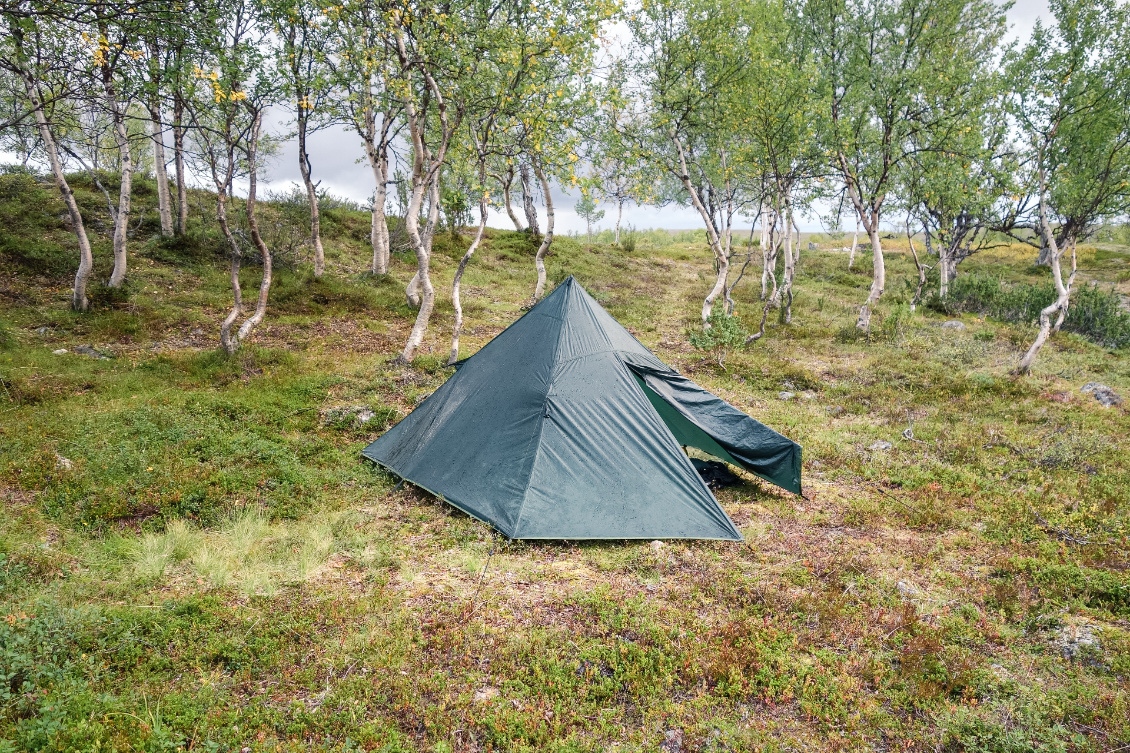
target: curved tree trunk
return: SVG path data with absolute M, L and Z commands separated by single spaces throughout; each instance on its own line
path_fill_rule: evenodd
M 257 160 L 257 148 L 262 120 L 262 110 L 255 110 L 251 130 L 248 136 L 248 148 L 247 152 L 249 181 L 249 188 L 246 209 L 249 228 L 252 241 L 262 256 L 263 262 L 262 278 L 255 312 L 239 327 L 238 336 L 240 341 L 244 340 L 256 325 L 262 321 L 266 313 L 269 291 L 272 280 L 272 260 L 271 251 L 264 242 L 259 231 L 256 212 Z
M 227 215 L 227 189 L 225 185 L 217 190 L 217 219 L 232 255 L 230 274 L 230 278 L 233 294 L 233 307 L 222 322 L 220 334 L 221 345 L 230 356 L 238 349 L 240 343 L 238 337 L 233 337 L 231 331 L 235 323 L 243 313 L 242 293 L 239 277 L 241 265 L 241 250 L 231 230 Z
M 885 286 L 885 264 L 879 236 L 878 223 L 873 221 L 869 230 L 869 234 L 872 246 L 873 262 L 873 280 L 868 298 L 861 308 L 857 324 L 857 329 L 869 330 L 871 317 L 873 308 L 883 294 Z
M 906 227 L 909 246 L 912 253 L 918 276 L 918 283 L 914 294 L 910 303 L 910 311 L 914 312 L 921 298 L 924 287 L 926 283 L 927 268 L 923 266 L 919 259 L 914 245 L 912 232 L 908 221 Z
M 615 227 L 615 234 L 614 243 L 619 246 L 620 243 L 620 230 L 622 218 L 622 213 L 624 201 L 622 198 L 618 198 L 617 203 L 617 217 Z
M 454 276 L 452 291 L 452 300 L 455 313 L 451 348 L 448 365 L 452 365 L 458 360 L 459 348 L 459 339 L 463 323 L 463 313 L 461 305 L 461 281 L 467 265 L 482 240 L 487 222 L 488 206 L 488 195 L 485 189 L 480 198 L 480 221 L 474 239 L 461 259 Z M 485 170 L 480 169 L 480 183 L 484 185 L 486 177 Z
M 406 228 L 416 250 L 417 262 L 417 271 L 409 285 L 416 293 L 420 308 L 413 327 L 399 360 L 404 363 L 410 363 L 421 343 L 434 306 L 434 289 L 430 277 L 430 246 L 425 244 L 427 232 L 421 233 L 419 226 L 419 216 L 425 190 L 434 195 L 438 195 L 438 170 L 427 185 L 414 186 L 406 215 Z
M 495 176 L 502 186 L 502 192 L 505 208 L 510 219 L 518 232 L 523 232 L 525 229 L 514 210 L 512 205 L 511 196 L 512 186 L 514 175 L 513 167 L 508 167 L 504 180 L 501 176 Z
M 858 241 L 860 229 L 860 221 L 857 216 L 856 223 L 856 229 L 854 234 L 849 256 L 848 270 L 853 269 L 854 259 L 858 246 Z
M 79 207 L 67 180 L 59 154 L 57 143 L 46 116 L 43 106 L 43 101 L 30 76 L 21 71 L 20 76 L 23 81 L 33 112 L 40 138 L 42 140 L 56 185 L 66 206 L 79 247 L 79 263 L 72 294 L 71 306 L 76 311 L 84 312 L 90 309 L 86 291 L 93 268 L 92 250 Z
M 537 303 L 543 295 L 546 283 L 546 274 L 544 259 L 548 252 L 553 239 L 555 213 L 549 185 L 543 169 L 539 164 L 534 164 L 534 170 L 544 192 L 547 211 L 547 226 L 546 231 L 535 257 L 535 264 L 537 271 L 538 279 L 533 298 L 533 303 Z
M 721 241 L 714 227 L 713 219 L 691 181 L 687 166 L 684 147 L 673 130 L 668 134 L 676 150 L 679 161 L 679 177 L 705 224 L 709 244 L 713 253 L 717 272 L 714 286 L 703 302 L 701 317 L 704 328 L 709 328 L 709 319 L 715 299 L 724 292 L 729 268 L 729 262 L 723 249 Z
M 1041 172 L 1041 187 L 1039 209 L 1039 223 L 1043 244 L 1050 250 L 1049 261 L 1057 294 L 1056 300 L 1041 311 L 1039 318 L 1040 328 L 1036 338 L 1013 373 L 1024 376 L 1029 373 L 1037 355 L 1053 331 L 1058 331 L 1067 313 L 1071 291 L 1077 271 L 1077 260 L 1074 239 L 1068 239 L 1072 252 L 1072 269 L 1067 282 L 1063 282 L 1061 261 L 1063 252 L 1056 241 L 1047 218 L 1044 194 L 1046 189 L 1044 176 Z M 1059 314 L 1053 326 L 1051 318 L 1053 314 Z

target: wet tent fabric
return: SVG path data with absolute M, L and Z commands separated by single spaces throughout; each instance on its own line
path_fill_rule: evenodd
M 739 533 L 680 448 L 681 443 L 654 406 L 654 399 L 669 399 L 650 382 L 677 375 L 640 344 L 571 278 L 462 365 L 457 372 L 409 415 L 363 451 L 365 456 L 516 539 L 578 539 L 681 538 L 742 540 Z M 701 397 L 699 403 L 718 414 L 701 420 L 687 419 L 691 426 L 714 440 L 730 457 L 722 458 L 746 467 L 743 450 L 751 460 L 770 449 L 764 440 L 761 447 L 732 446 L 710 434 L 710 428 L 726 428 L 727 414 Z M 674 399 L 688 401 L 695 396 L 686 384 L 666 389 Z M 799 445 L 762 426 L 796 451 L 799 484 Z M 677 405 L 672 409 L 685 418 L 691 408 Z M 773 446 L 774 459 L 783 450 Z

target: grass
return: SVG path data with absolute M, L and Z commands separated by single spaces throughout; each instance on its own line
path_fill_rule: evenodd
M 0 239 L 0 385 L 0 750 L 465 751 L 730 750 L 1110 751 L 1130 742 L 1130 420 L 1124 407 L 1105 409 L 1078 388 L 1097 380 L 1130 397 L 1130 359 L 1075 333 L 1057 333 L 1026 380 L 1008 374 L 1034 332 L 1030 323 L 908 308 L 914 265 L 892 239 L 888 290 L 870 337 L 858 337 L 852 324 L 868 284 L 866 255 L 848 272 L 845 252 L 802 251 L 791 326 L 771 318 L 763 341 L 728 351 L 724 368 L 688 341 L 712 273 L 700 234 L 639 233 L 635 251 L 559 237 L 547 265 L 554 284 L 571 273 L 647 345 L 684 373 L 805 446 L 805 499 L 748 478 L 717 495 L 749 543 L 515 543 L 359 459 L 360 450 L 444 381 L 452 312 L 446 291 L 467 237 L 436 236 L 437 309 L 420 357 L 411 368 L 391 365 L 415 317 L 402 298 L 413 260 L 398 255 L 387 278 L 367 276 L 367 215 L 337 207 L 326 240 L 329 274 L 314 282 L 300 247 L 278 275 L 267 320 L 235 358 L 219 354 L 218 327 L 228 304 L 226 273 L 205 195 L 193 193 L 189 240 L 155 240 L 152 195 L 139 193 L 129 290 L 82 317 L 66 310 L 74 245 L 57 225 L 58 199 L 32 177 L 23 179 L 23 190 L 0 190 L 0 215 L 19 218 Z M 464 277 L 464 355 L 475 351 L 520 315 L 536 280 L 527 237 L 493 230 Z M 1007 247 L 974 256 L 960 274 L 993 275 L 1008 285 L 1044 284 L 1027 248 Z M 1127 292 L 1125 246 L 1080 249 L 1084 280 Z M 76 180 L 103 266 L 109 249 L 96 194 Z M 740 315 L 759 313 L 755 279 L 735 290 Z M 73 352 L 88 344 L 113 357 L 99 361 Z M 374 411 L 370 423 L 351 420 L 354 405 Z M 959 316 L 967 330 L 942 329 L 947 316 Z M 254 289 L 258 271 L 249 264 L 244 283 Z

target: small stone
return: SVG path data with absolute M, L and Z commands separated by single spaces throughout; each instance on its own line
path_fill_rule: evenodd
M 816 243 L 812 242 L 808 242 L 807 246 L 808 250 L 812 251 L 813 250 L 818 250 L 818 246 Z
M 821 461 L 817 460 L 813 460 L 809 462 L 809 464 L 811 468 L 821 468 L 823 464 L 822 463 Z
M 795 393 L 787 391 L 782 391 L 777 394 L 781 400 L 789 400 L 795 397 Z
M 1086 384 L 1081 388 L 1081 392 L 1085 394 L 1093 394 L 1094 398 L 1104 407 L 1113 407 L 1121 404 L 1124 399 L 1108 386 L 1095 382 L 1091 382 Z
M 879 451 L 890 450 L 893 446 L 891 442 L 883 440 L 879 440 L 871 444 L 868 449 L 872 451 Z
M 1060 650 L 1063 657 L 1070 661 L 1079 659 L 1090 665 L 1096 665 L 1100 663 L 1102 649 L 1101 644 L 1095 634 L 1095 630 L 1092 626 L 1085 624 L 1079 625 L 1067 625 L 1062 628 L 1053 642 Z
M 967 329 L 963 322 L 956 320 L 951 320 L 943 323 L 941 326 L 944 329 L 948 329 L 957 330 L 961 331 Z
M 907 581 L 898 581 L 897 585 L 897 589 L 904 598 L 908 598 L 917 594 L 918 593 L 918 589 Z
M 60 455 L 56 454 L 55 469 L 63 471 L 70 471 L 74 469 L 74 462 Z
M 662 550 L 665 546 L 664 542 L 657 540 L 652 540 L 649 545 L 654 552 L 658 552 Z
M 805 390 L 800 393 L 801 397 L 805 400 L 811 400 L 816 398 L 817 396 L 816 392 L 811 390 Z
M 199 327 L 195 327 L 190 331 L 190 335 L 198 336 L 203 334 L 203 329 Z
M 833 417 L 838 416 L 844 413 L 844 407 L 836 405 L 834 406 L 830 406 L 826 408 L 826 412 Z
M 484 703 L 498 696 L 499 694 L 499 689 L 491 686 L 485 686 L 475 692 L 473 698 L 474 702 L 479 703 Z
M 65 354 L 69 352 L 68 349 L 64 348 L 60 348 L 53 351 L 54 356 L 55 355 L 61 355 Z
M 101 360 L 109 360 L 109 356 L 95 349 L 91 346 L 86 345 L 82 345 L 75 348 L 73 352 Z
M 672 729 L 664 732 L 664 740 L 659 744 L 659 749 L 667 753 L 681 753 L 684 749 L 684 734 L 682 730 Z
M 46 326 L 41 326 L 34 331 L 39 335 L 45 338 L 49 334 L 50 328 Z

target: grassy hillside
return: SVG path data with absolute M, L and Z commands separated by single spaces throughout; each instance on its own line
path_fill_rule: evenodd
M 571 273 L 664 361 L 805 446 L 805 500 L 749 478 L 717 495 L 749 543 L 516 543 L 360 460 L 359 451 L 445 380 L 451 325 L 450 280 L 468 235 L 436 241 L 437 310 L 421 355 L 410 369 L 392 365 L 415 316 L 402 297 L 414 262 L 399 254 L 387 279 L 366 275 L 368 215 L 343 208 L 326 210 L 327 279 L 312 280 L 287 206 L 267 207 L 269 240 L 284 252 L 267 319 L 239 355 L 218 352 L 218 328 L 231 299 L 207 194 L 194 194 L 188 242 L 159 241 L 150 187 L 139 184 L 129 286 L 124 295 L 96 289 L 92 314 L 66 310 L 75 255 L 56 194 L 30 176 L 0 175 L 0 601 L 0 750 L 407 751 L 751 751 L 756 750 L 1111 751 L 1130 743 L 1130 359 L 1078 332 L 1056 334 L 1029 379 L 1007 374 L 1034 333 L 1029 324 L 906 306 L 914 266 L 892 239 L 888 294 L 869 340 L 851 327 L 869 282 L 870 260 L 827 250 L 802 252 L 793 324 L 771 323 L 765 339 L 718 362 L 687 342 L 712 273 L 707 251 L 693 236 L 648 235 L 633 252 L 558 238 L 548 265 L 552 283 Z M 494 231 L 464 277 L 466 356 L 514 321 L 534 286 L 533 247 L 525 236 Z M 1025 248 L 989 251 L 962 265 L 962 275 L 1000 276 L 1015 290 L 1047 281 Z M 1081 251 L 1083 276 L 1128 290 L 1129 249 L 1107 245 Z M 96 278 L 107 278 L 110 246 L 101 197 L 79 179 L 79 197 L 95 232 Z M 747 328 L 758 322 L 756 280 L 748 274 L 734 294 Z M 1082 386 L 1101 381 L 1128 399 L 1105 409 Z M 258 270 L 249 264 L 244 284 L 257 286 Z M 75 352 L 90 345 L 107 359 Z

